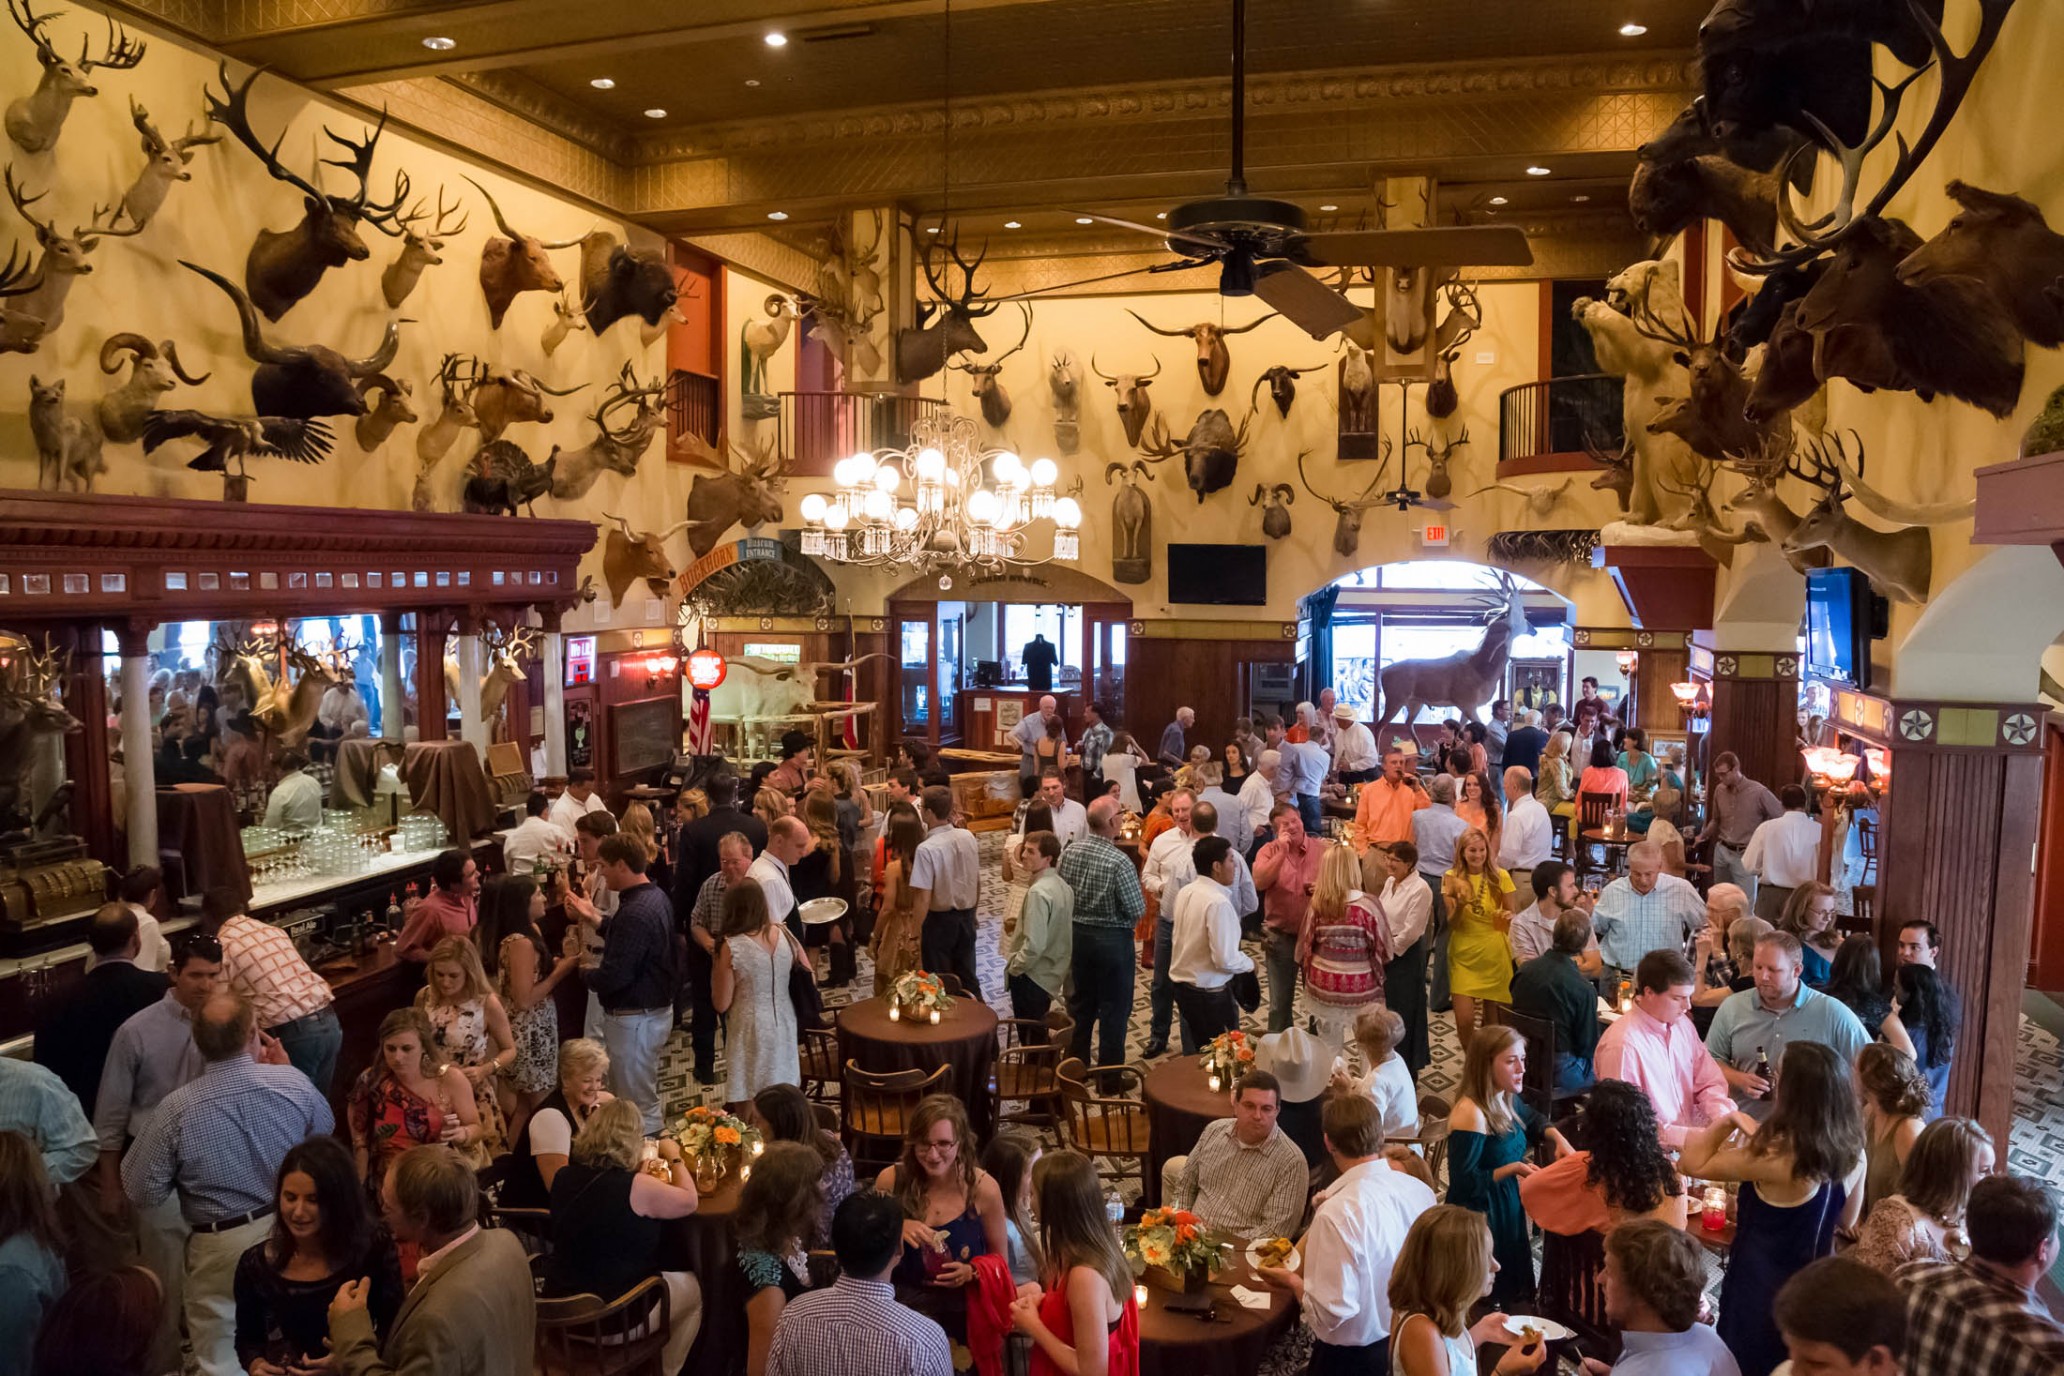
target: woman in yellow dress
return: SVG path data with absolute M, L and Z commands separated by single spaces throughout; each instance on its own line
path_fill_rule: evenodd
M 1449 930 L 1450 988 L 1459 1043 L 1465 1056 L 1478 1021 L 1480 1002 L 1509 1002 L 1509 984 L 1514 968 L 1506 935 L 1517 902 L 1514 887 L 1507 873 L 1496 866 L 1488 839 L 1481 829 L 1471 827 L 1456 841 L 1454 862 L 1442 879 Z

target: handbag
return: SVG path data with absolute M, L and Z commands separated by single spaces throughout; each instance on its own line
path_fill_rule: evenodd
M 788 979 L 788 993 L 795 1015 L 798 1030 L 821 1029 L 825 1024 L 823 1002 L 817 984 L 813 965 L 800 943 L 796 941 L 791 932 L 787 935 L 793 959 Z
M 1237 973 L 1231 977 L 1228 986 L 1236 1003 L 1244 1013 L 1254 1013 L 1261 1003 L 1261 990 L 1257 973 L 1251 969 Z

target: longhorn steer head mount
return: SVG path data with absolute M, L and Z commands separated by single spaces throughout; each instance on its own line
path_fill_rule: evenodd
M 516 296 L 527 291 L 541 291 L 557 295 L 565 286 L 564 280 L 550 260 L 549 253 L 583 243 L 585 234 L 558 241 L 547 241 L 523 233 L 512 226 L 490 193 L 471 177 L 466 178 L 487 202 L 501 237 L 489 237 L 482 249 L 479 279 L 490 310 L 491 327 L 497 329 Z
M 1092 353 L 1092 371 L 1116 392 L 1117 411 L 1129 446 L 1138 447 L 1155 410 L 1147 390 L 1162 368 L 1157 356 L 1154 360 L 1154 371 L 1146 374 L 1130 374 L 1108 375 L 1102 373 Z
M 1230 364 L 1229 350 L 1225 341 L 1228 336 L 1251 331 L 1274 316 L 1273 312 L 1243 326 L 1228 327 L 1210 322 L 1199 322 L 1183 329 L 1170 330 L 1155 326 L 1133 311 L 1128 310 L 1140 323 L 1155 333 L 1166 337 L 1189 337 L 1197 346 L 1196 364 L 1199 376 L 1207 396 L 1216 397 L 1221 393 L 1228 379 Z

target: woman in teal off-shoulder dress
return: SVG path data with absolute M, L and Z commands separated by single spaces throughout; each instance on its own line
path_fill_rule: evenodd
M 1533 1108 L 1518 1099 L 1525 1066 L 1525 1046 L 1518 1033 L 1508 1026 L 1496 1025 L 1479 1030 L 1471 1043 L 1462 1078 L 1462 1094 L 1451 1111 L 1448 1144 L 1449 1189 L 1446 1202 L 1486 1215 L 1499 1268 L 1490 1296 L 1499 1305 L 1531 1300 L 1535 1287 L 1528 1223 L 1520 1198 L 1519 1180 L 1537 1169 L 1527 1154 L 1545 1141 L 1553 1144 L 1557 1159 L 1571 1154 L 1571 1144 Z

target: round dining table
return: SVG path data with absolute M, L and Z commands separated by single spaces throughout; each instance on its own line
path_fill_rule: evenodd
M 748 1339 L 743 1276 L 738 1267 L 734 1222 L 744 1183 L 736 1167 L 713 1189 L 700 1192 L 696 1213 L 666 1222 L 661 1229 L 661 1270 L 691 1272 L 697 1277 L 702 1297 L 702 1325 L 684 1369 L 716 1376 L 736 1376 L 745 1371 Z
M 882 1074 L 915 1068 L 929 1074 L 943 1065 L 948 1068 L 946 1088 L 965 1104 L 976 1138 L 986 1142 L 994 1130 L 996 1103 L 991 1079 L 997 1052 L 998 1014 L 979 998 L 958 997 L 935 1025 L 926 1019 L 890 1019 L 890 1001 L 879 996 L 849 1004 L 840 1012 L 837 1031 L 841 1065 L 849 1060 L 865 1071 Z
M 1210 1318 L 1169 1308 L 1171 1302 L 1185 1298 L 1155 1287 L 1143 1287 L 1146 1298 L 1140 1310 L 1140 1376 L 1248 1376 L 1260 1370 L 1267 1350 L 1297 1322 L 1298 1308 L 1289 1292 L 1262 1281 L 1243 1258 L 1237 1258 L 1213 1277 L 1207 1293 L 1212 1302 Z M 1231 1294 L 1234 1284 L 1269 1297 L 1267 1308 L 1246 1308 Z
M 1144 1076 L 1143 1095 L 1150 1128 L 1149 1150 L 1143 1170 L 1142 1201 L 1150 1206 L 1162 1204 L 1162 1166 L 1171 1158 L 1191 1152 L 1209 1122 L 1232 1116 L 1229 1088 L 1213 1089 L 1197 1055 L 1174 1055 L 1159 1062 Z

